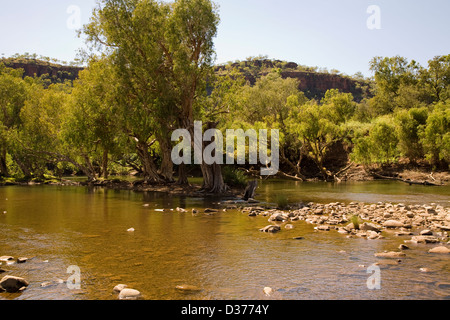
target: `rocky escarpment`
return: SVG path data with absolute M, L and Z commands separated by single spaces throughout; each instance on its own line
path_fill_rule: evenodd
M 248 82 L 252 85 L 256 84 L 257 79 L 273 71 L 274 69 L 278 69 L 283 78 L 293 78 L 299 80 L 299 90 L 303 91 L 308 98 L 322 98 L 328 89 L 337 89 L 342 92 L 348 93 L 352 93 L 356 101 L 361 100 L 365 95 L 369 95 L 368 81 L 364 80 L 359 80 L 336 73 L 331 73 L 319 72 L 314 68 L 301 66 L 294 62 L 288 62 L 276 60 L 263 59 L 265 60 L 252 60 L 232 63 L 228 65 L 223 65 L 215 67 L 217 72 L 223 71 L 230 67 L 235 68 L 242 72 Z
M 34 59 L 1 59 L 0 63 L 3 62 L 7 67 L 15 69 L 23 69 L 24 73 L 23 74 L 24 77 L 39 77 L 43 76 L 48 79 L 50 79 L 52 83 L 59 82 L 63 82 L 66 80 L 74 80 L 78 78 L 79 72 L 84 69 L 80 67 L 70 66 L 66 66 L 58 64 L 55 64 L 40 60 Z
M 299 90 L 303 91 L 308 98 L 322 98 L 327 90 L 332 89 L 337 89 L 342 92 L 352 93 L 356 101 L 361 100 L 363 96 L 368 94 L 367 83 L 361 80 L 357 80 L 350 77 L 339 74 L 318 72 L 313 68 L 301 66 L 296 63 L 277 60 L 253 60 L 233 63 L 227 66 L 224 65 L 216 66 L 216 72 L 220 72 L 225 70 L 230 67 L 239 69 L 244 75 L 247 81 L 253 85 L 261 77 L 266 75 L 277 68 L 283 78 L 293 78 L 299 80 Z M 78 78 L 79 72 L 84 69 L 81 67 L 60 65 L 37 59 L 11 59 L 0 59 L 7 67 L 24 70 L 24 76 L 35 77 L 39 77 L 43 76 L 48 79 L 53 83 L 68 80 L 74 80 Z

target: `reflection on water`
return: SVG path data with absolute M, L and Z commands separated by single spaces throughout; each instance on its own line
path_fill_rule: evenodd
M 450 206 L 450 186 L 442 186 L 436 187 L 417 185 L 411 185 L 401 182 L 381 181 L 359 182 L 328 183 L 318 182 L 297 182 L 278 180 L 271 180 L 269 181 L 260 183 L 259 194 L 259 199 L 270 202 L 275 200 L 277 195 L 282 194 L 286 195 L 290 202 L 318 202 L 322 203 L 337 202 L 360 202 L 369 203 L 386 202 L 410 204 L 417 204 L 434 203 L 446 206 Z
M 0 216 L 0 255 L 23 256 L 30 258 L 25 264 L 0 265 L 0 268 L 11 270 L 8 274 L 25 277 L 31 284 L 24 292 L 17 294 L 0 293 L 0 299 L 118 299 L 112 288 L 121 282 L 140 291 L 145 299 L 171 300 L 198 299 L 265 299 L 262 289 L 268 286 L 276 290 L 275 298 L 286 299 L 449 299 L 450 268 L 447 257 L 429 255 L 427 245 L 418 245 L 410 250 L 401 264 L 382 266 L 382 290 L 367 290 L 367 267 L 378 261 L 373 254 L 385 250 L 394 250 L 405 240 L 388 235 L 386 240 L 349 239 L 333 231 L 327 233 L 315 232 L 312 225 L 296 221 L 292 230 L 284 229 L 276 235 L 262 233 L 257 230 L 269 224 L 266 217 L 250 217 L 237 211 L 220 212 L 212 215 L 181 213 L 169 210 L 177 207 L 190 208 L 216 207 L 217 200 L 212 199 L 173 197 L 162 194 L 107 190 L 102 188 L 35 186 L 33 187 L 0 187 L 0 210 L 8 212 Z M 261 183 L 256 199 L 271 202 L 277 193 L 285 193 L 291 201 L 349 202 L 353 201 L 376 202 L 381 201 L 449 204 L 448 189 L 440 189 L 391 183 L 372 183 L 341 185 L 318 183 L 301 184 L 273 181 Z M 77 264 L 81 271 L 81 290 L 69 290 L 63 281 L 68 279 L 67 267 Z M 182 283 L 202 288 L 200 292 L 184 293 L 174 288 Z M 433 272 L 423 273 L 418 270 L 425 267 Z M 305 240 L 292 240 L 301 235 Z M 126 232 L 132 226 L 136 232 Z M 154 211 L 165 208 L 166 212 Z

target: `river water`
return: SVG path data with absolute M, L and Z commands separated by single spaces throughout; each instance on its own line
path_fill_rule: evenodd
M 395 251 L 405 239 L 385 232 L 386 239 L 380 240 L 351 239 L 334 231 L 317 233 L 313 226 L 302 221 L 294 222 L 294 228 L 274 234 L 260 233 L 259 229 L 269 224 L 265 216 L 250 217 L 236 210 L 230 210 L 209 215 L 201 214 L 193 215 L 190 210 L 219 207 L 217 199 L 173 197 L 164 194 L 97 188 L 63 186 L 0 187 L 0 256 L 29 257 L 27 263 L 1 264 L 0 268 L 9 270 L 8 274 L 26 278 L 30 284 L 22 293 L 0 293 L 0 299 L 61 300 L 115 300 L 118 294 L 111 289 L 122 283 L 140 291 L 144 300 L 185 300 L 222 299 L 259 300 L 268 299 L 263 292 L 263 287 L 271 287 L 276 292 L 269 299 L 303 300 L 309 299 L 450 299 L 450 261 L 448 255 L 434 255 L 427 253 L 431 245 L 413 245 L 399 264 L 380 265 L 380 290 L 369 290 L 367 283 L 373 274 L 368 267 L 381 260 L 373 255 L 384 250 Z M 269 203 L 281 194 L 292 202 L 386 202 L 412 204 L 426 204 L 435 203 L 450 207 L 450 187 L 411 186 L 398 182 L 371 182 L 336 184 L 271 181 L 260 184 L 256 199 Z M 72 283 L 74 274 L 66 272 L 71 265 L 80 269 L 80 289 L 69 289 L 67 282 Z M 183 292 L 177 289 L 178 285 L 198 286 L 199 291 Z M 176 212 L 177 206 L 189 209 L 187 213 Z M 419 268 L 427 268 L 432 272 L 421 272 Z M 304 240 L 292 240 L 301 236 Z

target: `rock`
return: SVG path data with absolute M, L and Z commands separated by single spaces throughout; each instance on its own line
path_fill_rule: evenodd
M 430 269 L 425 267 L 426 268 L 421 268 L 419 269 L 421 272 L 428 273 L 432 272 Z
M 449 290 L 450 288 L 450 283 L 448 282 L 440 282 L 435 285 L 440 289 L 444 289 Z
M 319 209 L 315 209 L 313 213 L 316 215 L 323 215 L 324 211 L 322 208 L 317 208 Z
M 384 258 L 394 258 L 405 257 L 406 255 L 405 253 L 401 252 L 385 252 L 381 253 L 377 253 L 376 252 L 375 257 Z
M 300 236 L 299 237 L 295 237 L 292 239 L 297 240 L 302 240 L 305 238 Z
M 450 253 L 450 249 L 446 248 L 448 247 L 443 246 L 439 246 L 434 248 L 433 248 L 428 251 L 430 253 L 435 253 L 446 254 Z
M 10 256 L 1 256 L 0 259 L 0 261 L 8 262 L 9 261 L 13 261 L 14 259 L 14 257 Z
M 267 296 L 269 296 L 273 294 L 274 292 L 274 290 L 273 289 L 269 287 L 265 287 L 263 290 L 264 294 Z
M 437 237 L 432 236 L 414 236 L 411 238 L 411 242 L 418 243 L 436 243 L 440 241 L 436 238 Z
M 192 213 L 195 214 L 199 213 L 198 212 L 198 210 L 196 209 L 192 209 Z
M 395 220 L 388 220 L 383 223 L 383 225 L 384 227 L 389 228 L 399 228 L 404 227 L 404 224 L 402 222 Z
M 283 216 L 283 213 L 279 212 L 277 212 L 273 214 L 269 217 L 268 221 L 280 221 L 282 222 L 286 220 L 288 218 Z
M 0 287 L 1 287 L 8 292 L 12 292 L 12 293 L 24 290 L 29 284 L 24 278 L 12 276 L 4 276 L 0 281 Z
M 367 232 L 367 239 L 371 240 L 375 239 L 379 239 L 380 235 L 375 231 L 370 230 L 368 231 Z
M 220 211 L 216 209 L 206 208 L 204 211 L 204 213 L 216 213 Z
M 371 223 L 363 222 L 365 223 L 360 224 L 359 229 L 365 231 L 373 231 L 378 232 L 381 230 L 373 224 Z
M 26 257 L 21 257 L 17 258 L 17 263 L 24 263 L 29 259 Z
M 40 284 L 41 289 L 42 288 L 46 288 L 54 285 L 52 282 L 48 281 L 49 282 L 44 282 Z
M 400 236 L 413 235 L 413 233 L 411 232 L 404 231 L 400 231 L 395 233 L 396 236 Z
M 406 217 L 410 218 L 414 218 L 414 216 L 415 216 L 413 212 L 409 211 L 406 213 Z
M 285 227 L 285 229 L 292 229 L 295 227 L 291 224 L 286 224 Z
M 182 285 L 177 285 L 176 288 L 178 290 L 186 292 L 195 292 L 202 291 L 202 289 L 198 287 L 191 285 L 184 284 Z
M 275 233 L 280 231 L 282 229 L 278 226 L 274 225 L 269 225 L 259 230 L 262 232 Z
M 433 232 L 431 230 L 427 229 L 423 230 L 420 232 L 420 235 L 433 235 Z
M 128 232 L 133 232 L 136 230 L 133 228 L 131 228 L 126 231 Z
M 134 300 L 138 299 L 141 295 L 141 294 L 138 290 L 125 288 L 126 289 L 121 290 L 119 295 L 119 299 L 122 300 Z
M 403 250 L 407 250 L 410 248 L 404 244 L 400 244 L 398 248 L 398 249 Z
M 177 212 L 184 213 L 188 211 L 183 208 L 177 207 L 176 210 Z
M 316 230 L 325 231 L 330 231 L 330 226 L 328 225 L 321 225 L 317 227 L 315 227 Z
M 120 285 L 116 285 L 113 289 L 114 292 L 116 292 L 120 293 L 123 289 L 127 288 L 127 285 L 123 284 L 118 284 Z

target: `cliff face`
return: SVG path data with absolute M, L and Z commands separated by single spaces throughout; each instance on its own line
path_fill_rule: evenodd
M 294 78 L 299 80 L 299 90 L 303 91 L 308 98 L 322 98 L 328 89 L 337 89 L 342 92 L 348 93 L 352 93 L 354 97 L 357 101 L 362 99 L 363 95 L 368 94 L 367 89 L 361 88 L 366 84 L 362 81 L 359 81 L 343 75 L 328 73 L 323 73 L 300 69 L 309 69 L 306 67 L 302 67 L 293 62 L 285 62 L 278 60 L 255 60 L 251 61 L 245 61 L 238 63 L 234 63 L 230 65 L 233 68 L 237 68 L 244 74 L 247 81 L 253 86 L 258 78 L 266 75 L 275 68 L 279 68 L 282 78 Z M 220 71 L 226 70 L 227 66 L 218 66 L 215 70 Z
M 40 77 L 44 75 L 48 75 L 48 78 L 54 82 L 58 80 L 62 81 L 67 80 L 75 80 L 78 76 L 79 72 L 84 68 L 70 66 L 66 66 L 48 63 L 43 61 L 38 60 L 20 61 L 13 61 L 6 59 L 0 62 L 2 62 L 8 67 L 16 69 L 24 69 L 24 76 L 35 77 Z
M 309 69 L 292 62 L 285 62 L 277 60 L 266 60 L 256 60 L 233 63 L 229 66 L 239 69 L 245 76 L 248 81 L 253 85 L 259 77 L 266 75 L 275 68 L 279 68 L 282 78 L 294 78 L 299 80 L 299 89 L 304 92 L 307 97 L 319 99 L 323 97 L 326 91 L 330 89 L 337 89 L 342 92 L 351 93 L 358 102 L 366 92 L 361 87 L 364 83 L 351 78 L 337 74 L 323 73 L 301 69 Z M 35 76 L 39 77 L 45 75 L 53 82 L 62 82 L 65 80 L 75 80 L 84 68 L 54 64 L 39 60 L 17 61 L 5 59 L 2 61 L 5 65 L 16 69 L 20 68 L 24 70 L 24 76 Z M 215 71 L 221 71 L 226 70 L 227 66 L 217 66 Z

